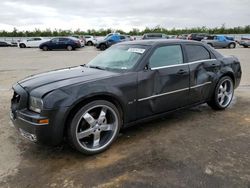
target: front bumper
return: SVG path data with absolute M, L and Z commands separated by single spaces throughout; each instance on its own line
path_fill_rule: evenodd
M 13 88 L 15 92 L 14 93 L 11 103 L 10 117 L 15 127 L 19 132 L 22 136 L 33 142 L 41 144 L 50 145 L 57 145 L 61 143 L 63 139 L 64 135 L 64 127 L 66 119 L 68 108 L 66 107 L 53 110 L 42 110 L 41 114 L 32 111 L 27 109 L 28 103 L 28 93 L 17 83 Z
M 22 110 L 13 112 L 12 108 L 11 111 L 10 116 L 15 128 L 17 129 L 22 136 L 31 141 L 34 142 L 41 144 L 50 145 L 57 145 L 61 143 L 63 139 L 63 133 L 65 120 L 64 118 L 66 111 L 62 110 L 54 111 L 51 110 L 46 112 L 47 116 L 41 116 L 41 115 L 26 109 Z M 48 123 L 39 123 L 38 124 L 39 120 L 48 120 Z

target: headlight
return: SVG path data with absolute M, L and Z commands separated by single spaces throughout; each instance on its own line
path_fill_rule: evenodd
M 34 97 L 30 96 L 29 101 L 29 109 L 38 113 L 40 113 L 43 106 L 43 101 L 41 99 Z

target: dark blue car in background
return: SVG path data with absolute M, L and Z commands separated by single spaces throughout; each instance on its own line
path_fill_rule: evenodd
M 45 51 L 49 50 L 58 49 L 67 49 L 69 51 L 73 50 L 77 48 L 81 48 L 81 44 L 79 39 L 72 37 L 56 37 L 58 38 L 54 38 L 46 42 L 42 43 L 39 47 L 41 49 Z

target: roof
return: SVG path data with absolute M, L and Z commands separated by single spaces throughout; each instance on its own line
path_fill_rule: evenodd
M 177 43 L 181 43 L 196 44 L 200 44 L 201 42 L 189 40 L 173 39 L 154 39 L 150 40 L 138 40 L 126 42 L 119 43 L 121 44 L 125 44 L 142 45 L 146 45 L 151 46 L 159 44 L 164 44 Z

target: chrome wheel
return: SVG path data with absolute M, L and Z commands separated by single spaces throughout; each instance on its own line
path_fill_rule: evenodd
M 109 106 L 104 104 L 100 105 L 96 105 L 89 108 L 85 111 L 79 119 L 77 123 L 75 131 L 76 139 L 80 147 L 84 150 L 91 152 L 95 152 L 101 150 L 109 145 L 114 139 L 119 129 L 119 124 L 118 115 L 116 111 Z
M 233 83 L 231 79 L 226 79 L 222 81 L 220 85 L 218 91 L 217 98 L 219 105 L 223 108 L 227 107 L 230 103 L 232 99 L 233 95 L 233 89 L 234 91 L 233 84 Z

